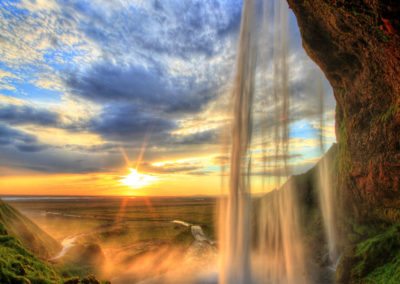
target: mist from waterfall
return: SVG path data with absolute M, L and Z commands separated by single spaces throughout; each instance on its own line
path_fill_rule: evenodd
M 289 159 L 290 155 L 290 125 L 291 119 L 288 53 L 289 46 L 288 35 L 288 7 L 286 1 L 274 0 L 259 1 L 255 0 L 245 0 L 243 6 L 235 76 L 232 93 L 232 124 L 230 156 L 229 188 L 228 197 L 221 202 L 219 225 L 220 247 L 219 282 L 232 284 L 267 283 L 310 283 L 307 255 L 301 228 L 296 185 L 290 177 L 292 173 Z M 329 162 L 320 163 L 318 184 L 323 188 L 320 199 L 324 222 L 332 222 L 333 214 L 331 179 L 328 179 Z M 251 176 L 255 158 L 262 152 L 262 184 L 267 183 L 275 187 L 273 191 L 258 199 L 252 198 Z M 319 94 L 319 107 L 315 112 L 320 115 L 320 131 L 319 140 L 323 150 L 324 104 L 323 89 Z M 336 255 L 333 227 L 327 223 L 326 231 L 331 257 Z M 261 97 L 265 103 L 263 112 L 255 114 L 253 100 Z M 257 126 L 261 132 L 261 141 L 252 141 L 252 133 L 256 131 Z M 272 71 L 272 77 L 265 76 Z

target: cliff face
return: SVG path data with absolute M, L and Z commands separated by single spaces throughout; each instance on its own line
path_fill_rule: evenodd
M 336 132 L 339 145 L 339 186 L 340 194 L 348 208 L 363 220 L 371 219 L 380 219 L 392 222 L 400 220 L 400 17 L 400 6 L 397 0 L 357 0 L 353 1 L 339 0 L 288 0 L 289 5 L 295 14 L 300 28 L 304 47 L 309 56 L 319 65 L 332 85 L 337 103 L 336 118 Z

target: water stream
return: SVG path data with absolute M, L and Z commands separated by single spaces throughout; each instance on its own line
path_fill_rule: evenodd
M 77 239 L 82 235 L 76 235 L 68 237 L 67 237 L 63 239 L 61 243 L 62 247 L 61 251 L 54 257 L 50 260 L 56 260 L 60 259 L 67 254 L 70 250 L 72 248 L 76 245 Z

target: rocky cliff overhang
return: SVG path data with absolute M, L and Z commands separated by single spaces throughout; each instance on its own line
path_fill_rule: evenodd
M 344 205 L 362 219 L 381 219 L 392 222 L 400 220 L 400 33 L 400 3 L 396 0 L 358 0 L 354 1 L 338 0 L 288 0 L 289 5 L 295 14 L 301 31 L 303 46 L 308 54 L 321 68 L 332 85 L 337 103 L 336 118 L 336 132 L 339 145 L 339 182 L 338 186 Z

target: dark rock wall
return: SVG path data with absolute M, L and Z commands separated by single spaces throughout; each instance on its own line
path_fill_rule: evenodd
M 379 219 L 392 222 L 400 220 L 400 22 L 400 2 L 396 0 L 389 1 L 365 0 L 287 0 L 297 18 L 303 41 L 303 46 L 308 54 L 321 68 L 332 85 L 337 103 L 336 120 L 336 132 L 339 145 L 339 191 L 346 207 L 362 220 Z

